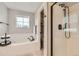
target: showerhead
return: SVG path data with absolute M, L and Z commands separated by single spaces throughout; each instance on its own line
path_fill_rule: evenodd
M 64 4 L 59 4 L 59 6 L 66 8 L 67 6 L 67 8 L 69 7 Z
M 65 4 L 59 4 L 59 6 L 64 7 L 65 7 Z

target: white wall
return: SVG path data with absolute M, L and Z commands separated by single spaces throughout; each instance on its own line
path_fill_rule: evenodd
M 6 6 L 2 3 L 0 1 L 0 22 L 3 22 L 8 23 L 8 10 Z M 4 24 L 0 24 L 0 35 L 4 35 L 3 34 L 8 32 L 8 29 L 7 31 L 8 27 L 8 26 Z
M 47 2 L 45 3 L 43 3 L 38 9 L 35 15 L 35 25 L 37 25 L 37 38 L 39 41 L 39 45 L 40 43 L 40 13 L 44 8 L 44 13 L 46 16 L 44 19 L 44 49 L 43 54 L 45 55 L 47 55 Z M 39 51 L 41 52 L 41 50 Z M 42 54 L 41 54 L 41 55 L 42 55 Z
M 9 9 L 9 34 L 20 33 L 32 33 L 33 32 L 33 28 L 35 24 L 35 14 L 33 13 L 22 11 L 11 9 Z M 29 16 L 30 18 L 30 28 L 26 29 L 27 28 L 21 28 L 23 29 L 19 28 L 16 28 L 16 16 L 20 16 L 18 15 L 25 16 Z

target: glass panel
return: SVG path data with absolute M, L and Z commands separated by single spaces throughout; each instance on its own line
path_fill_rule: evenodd
M 19 21 L 23 22 L 23 18 L 21 17 L 15 17 L 18 19 L 16 21 L 18 22 Z
M 21 28 L 25 27 L 29 28 L 29 18 L 20 17 L 16 17 L 17 21 L 16 19 L 16 27 L 20 27 Z
M 29 23 L 29 18 L 24 18 L 24 22 Z
M 23 25 L 28 27 L 29 29 L 29 23 L 24 23 Z
M 16 27 L 23 27 L 23 22 L 16 22 Z

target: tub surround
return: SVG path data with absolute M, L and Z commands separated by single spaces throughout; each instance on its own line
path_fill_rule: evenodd
M 19 55 L 24 56 L 25 55 L 26 56 L 31 55 L 29 56 L 36 55 L 40 55 L 40 51 L 39 53 L 40 49 L 40 47 L 39 40 L 37 40 L 34 34 L 28 34 L 30 33 L 26 34 L 11 34 L 9 39 L 12 43 L 11 44 L 4 47 L 0 47 L 0 56 L 21 56 Z M 29 36 L 32 36 L 36 39 L 33 41 L 31 41 L 27 39 Z
M 38 41 L 33 41 L 35 42 L 30 42 L 20 43 L 12 44 L 4 47 L 0 47 L 0 56 L 24 56 L 25 55 L 26 56 L 31 55 L 29 56 L 39 55 L 40 54 L 39 51 L 39 45 Z

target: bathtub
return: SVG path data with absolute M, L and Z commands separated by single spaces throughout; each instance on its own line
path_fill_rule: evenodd
M 0 56 L 31 56 L 40 54 L 39 50 L 40 52 L 40 45 L 38 40 L 30 41 L 27 39 L 28 35 L 26 34 L 11 34 L 10 36 L 12 37 L 9 39 L 12 43 L 9 45 L 4 47 L 0 47 Z

